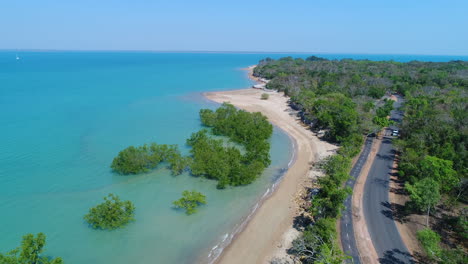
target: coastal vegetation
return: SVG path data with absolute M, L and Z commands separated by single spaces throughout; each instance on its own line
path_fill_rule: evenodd
M 223 140 L 210 138 L 207 130 L 202 130 L 196 133 L 192 134 L 191 138 L 187 140 L 187 144 L 192 147 L 191 152 L 193 159 L 191 166 L 192 175 L 201 175 L 208 178 L 218 180 L 218 188 L 224 188 L 228 185 L 236 186 L 249 184 L 255 180 L 271 162 L 269 153 L 270 149 L 270 144 L 268 140 L 271 136 L 273 131 L 273 127 L 261 113 L 250 113 L 242 110 L 238 110 L 231 104 L 225 103 L 215 111 L 203 108 L 200 112 L 201 121 L 205 126 L 209 127 L 214 135 L 225 136 L 232 141 L 241 145 L 245 151 L 242 153 L 239 147 L 233 146 L 225 146 Z
M 218 135 L 227 136 L 233 141 L 242 144 L 248 152 L 251 151 L 262 156 L 262 162 L 266 165 L 270 165 L 269 154 L 269 148 L 265 147 L 266 143 L 273 133 L 273 126 L 268 122 L 267 118 L 258 112 L 250 113 L 243 110 L 237 110 L 232 104 L 224 103 L 215 111 L 204 109 L 200 110 L 200 117 L 203 125 L 212 128 L 213 134 Z
M 301 261 L 305 263 L 320 263 L 341 264 L 347 258 L 342 253 L 336 241 L 337 237 L 336 222 L 336 218 L 322 218 L 315 221 L 314 225 L 307 227 L 303 232 L 300 237 L 294 240 L 292 244 L 292 247 L 289 252 L 300 257 Z
M 438 213 L 441 222 L 437 231 L 443 234 L 441 242 L 422 246 L 429 248 L 426 252 L 433 262 L 458 263 L 466 263 L 465 243 L 468 232 L 466 202 L 468 156 L 466 148 L 468 142 L 467 127 L 468 114 L 466 93 L 468 86 L 468 62 L 461 61 L 441 62 L 422 62 L 414 61 L 406 63 L 387 61 L 354 60 L 350 59 L 332 60 L 312 56 L 306 59 L 287 57 L 275 60 L 269 58 L 262 60 L 254 70 L 254 76 L 269 79 L 266 88 L 285 92 L 290 98 L 291 107 L 299 112 L 302 121 L 316 131 L 323 131 L 324 138 L 341 146 L 337 154 L 326 161 L 322 167 L 326 175 L 319 180 L 320 192 L 311 201 L 312 225 L 306 227 L 301 236 L 294 242 L 291 252 L 305 263 L 321 263 L 318 258 L 322 253 L 321 247 L 317 245 L 317 241 L 327 245 L 325 253 L 333 252 L 338 260 L 342 254 L 339 250 L 333 251 L 336 235 L 321 235 L 315 230 L 320 221 L 335 221 L 339 215 L 344 200 L 351 190 L 342 187 L 348 176 L 352 158 L 359 152 L 364 136 L 376 133 L 393 122 L 388 117 L 394 102 L 389 98 L 390 93 L 398 93 L 405 96 L 406 103 L 403 110 L 405 114 L 401 128 L 401 139 L 396 142 L 400 152 L 399 175 L 406 183 L 406 188 L 411 200 L 405 210 L 415 213 L 423 212 L 429 216 L 431 212 L 443 210 L 444 214 Z M 446 249 L 438 251 L 433 249 L 435 244 Z M 431 230 L 421 233 L 422 240 Z M 331 233 L 336 233 L 335 227 L 330 227 Z M 453 245 L 461 245 L 461 250 Z M 435 254 L 429 252 L 442 252 Z M 431 223 L 427 221 L 429 228 Z
M 199 192 L 195 191 L 190 191 L 186 190 L 182 192 L 182 198 L 173 202 L 173 204 L 176 208 L 180 208 L 185 209 L 187 215 L 191 215 L 197 211 L 196 208 L 201 205 L 206 203 L 206 196 Z
M 269 94 L 265 93 L 262 93 L 261 98 L 263 100 L 268 100 L 269 98 Z
M 441 255 L 441 250 L 439 245 L 440 241 L 441 240 L 439 235 L 435 232 L 428 228 L 421 230 L 417 232 L 417 238 L 421 244 L 429 259 L 434 260 L 439 256 Z
M 172 172 L 175 176 L 180 174 L 189 166 L 189 160 L 181 155 L 176 145 L 169 145 L 152 143 L 149 145 L 146 144 L 138 147 L 131 146 L 119 152 L 118 156 L 113 159 L 111 167 L 114 171 L 123 174 L 136 174 L 148 171 L 155 168 L 163 161 L 168 162 Z
M 131 201 L 121 201 L 119 197 L 113 194 L 110 194 L 106 197 L 104 197 L 104 202 L 90 209 L 88 214 L 85 215 L 84 218 L 88 223 L 91 226 L 96 229 L 114 229 L 119 228 L 125 225 L 134 220 L 134 215 L 135 207 Z
M 191 152 L 193 159 L 191 166 L 191 173 L 196 176 L 203 176 L 210 179 L 214 179 L 218 181 L 217 187 L 221 189 L 229 185 L 235 186 L 248 184 L 254 181 L 261 173 L 265 167 L 260 161 L 252 160 L 248 160 L 247 155 L 242 155 L 240 150 L 234 146 L 225 147 L 222 139 L 216 139 L 209 137 L 207 130 L 202 130 L 191 135 L 191 138 L 187 140 L 187 144 L 192 147 Z
M 296 256 L 304 263 L 341 263 L 347 258 L 340 249 L 337 240 L 336 222 L 341 215 L 341 211 L 344 207 L 344 201 L 352 192 L 351 188 L 343 186 L 346 180 L 349 179 L 349 171 L 351 167 L 351 157 L 347 155 L 355 155 L 348 152 L 339 152 L 322 162 L 321 167 L 325 175 L 317 180 L 321 190 L 312 199 L 310 208 L 308 209 L 312 216 L 312 224 L 305 227 L 301 235 L 293 241 L 292 247 L 289 252 Z M 358 146 L 352 146 L 354 149 Z
M 410 195 L 410 200 L 404 207 L 407 217 L 421 213 L 426 215 L 426 226 L 433 229 L 440 238 L 440 243 L 434 243 L 441 249 L 436 252 L 422 243 L 428 258 L 433 262 L 444 263 L 466 263 L 468 258 L 466 247 L 466 242 L 468 238 L 468 212 L 467 208 L 468 198 L 468 153 L 467 149 L 468 141 L 468 100 L 467 95 L 468 81 L 468 62 L 449 62 L 445 67 L 447 72 L 438 74 L 444 78 L 437 78 L 431 86 L 427 85 L 407 93 L 404 109 L 405 114 L 401 127 L 401 137 L 397 144 L 400 153 L 399 162 L 399 177 L 406 182 L 406 190 Z
M 118 156 L 114 158 L 111 167 L 114 171 L 123 174 L 136 174 L 146 172 L 156 167 L 162 162 L 167 162 L 174 175 L 180 174 L 189 168 L 192 175 L 201 176 L 219 181 L 217 187 L 221 189 L 229 185 L 236 186 L 249 184 L 257 178 L 271 162 L 270 157 L 270 146 L 269 139 L 273 132 L 273 127 L 260 112 L 252 113 L 241 110 L 237 110 L 232 104 L 224 103 L 214 111 L 210 109 L 200 109 L 200 117 L 203 125 L 210 129 L 204 129 L 192 134 L 186 142 L 190 148 L 190 156 L 186 157 L 182 156 L 176 145 L 160 145 L 153 143 L 137 147 L 131 146 L 119 152 Z M 227 140 L 214 138 L 211 134 L 227 138 Z
M 44 233 L 39 233 L 35 236 L 31 234 L 24 235 L 22 239 L 21 246 L 5 254 L 0 253 L 0 263 L 3 264 L 64 264 L 63 260 L 59 257 L 55 258 L 52 258 L 48 256 L 44 256 L 43 253 L 46 242 L 46 237 Z

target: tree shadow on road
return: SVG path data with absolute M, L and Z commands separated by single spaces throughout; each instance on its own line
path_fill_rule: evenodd
M 382 154 L 376 154 L 376 157 L 380 159 L 388 160 L 392 160 L 394 159 L 394 155 L 392 154 L 380 155 Z
M 372 183 L 379 184 L 377 185 L 381 185 L 386 188 L 387 188 L 389 184 L 389 181 L 387 180 L 376 178 L 377 179 L 373 179 Z
M 384 252 L 384 256 L 381 258 L 379 258 L 379 263 L 384 264 L 403 264 L 416 263 L 412 260 L 412 256 L 408 252 L 404 252 L 398 249 L 392 249 L 394 250 L 389 250 Z
M 398 173 L 396 172 L 390 174 L 391 176 L 390 181 L 393 182 L 395 187 L 390 187 L 390 189 L 389 191 L 397 195 L 405 195 L 409 194 L 405 191 L 404 186 L 404 181 L 399 179 L 398 177 Z
M 381 202 L 381 205 L 387 209 L 382 210 L 381 213 L 389 219 L 397 221 L 401 223 L 405 223 L 408 222 L 408 217 L 410 214 L 410 210 L 408 210 L 408 208 L 403 205 L 387 202 Z

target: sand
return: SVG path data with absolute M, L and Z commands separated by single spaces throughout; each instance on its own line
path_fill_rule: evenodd
M 424 214 L 421 215 L 415 214 L 409 216 L 404 220 L 395 220 L 396 225 L 402 239 L 407 248 L 412 256 L 417 257 L 423 255 L 423 250 L 417 238 L 417 231 L 421 230 L 425 228 L 426 219 Z M 394 162 L 392 170 L 392 175 L 390 179 L 390 183 L 389 202 L 395 207 L 404 207 L 406 202 L 410 200 L 404 189 L 404 182 L 398 176 L 398 166 L 397 162 L 398 158 L 398 154 Z
M 289 247 L 291 242 L 298 233 L 292 228 L 294 217 L 298 215 L 300 210 L 296 197 L 304 192 L 304 186 L 308 184 L 317 173 L 310 169 L 313 163 L 325 157 L 334 153 L 337 147 L 319 139 L 297 119 L 296 115 L 288 105 L 288 98 L 278 92 L 266 92 L 261 89 L 251 89 L 205 93 L 204 95 L 209 99 L 216 102 L 229 102 L 237 107 L 250 112 L 260 112 L 266 116 L 269 121 L 286 132 L 295 143 L 295 160 L 272 195 L 266 199 L 245 227 L 234 239 L 218 259 L 217 263 L 229 264 L 238 263 L 268 263 L 274 257 L 283 257 L 287 255 L 285 250 Z M 262 93 L 269 93 L 269 100 L 260 99 Z M 249 67 L 250 73 L 253 67 Z

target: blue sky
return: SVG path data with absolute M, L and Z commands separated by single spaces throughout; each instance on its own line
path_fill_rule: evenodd
M 77 1 L 55 0 L 22 0 L 8 1 L 4 0 L 0 5 L 0 49 L 55 49 L 78 50 L 171 50 L 206 51 L 254 51 L 348 53 L 442 54 L 447 55 L 468 55 L 468 1 L 464 0 L 321 0 L 240 0 L 234 1 L 212 0 L 173 0 L 167 1 L 151 0 L 83 0 Z

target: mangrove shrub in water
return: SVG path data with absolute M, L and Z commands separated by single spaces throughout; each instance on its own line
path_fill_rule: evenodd
M 0 263 L 5 264 L 63 264 L 63 260 L 60 258 L 56 258 L 52 259 L 41 255 L 44 249 L 45 244 L 46 240 L 46 236 L 42 233 L 38 233 L 36 238 L 33 234 L 28 234 L 24 236 L 21 243 L 21 247 L 19 247 L 9 252 L 4 255 L 0 252 Z
M 182 196 L 183 197 L 178 200 L 173 202 L 173 205 L 177 208 L 181 208 L 185 209 L 187 215 L 188 214 L 189 215 L 195 213 L 198 206 L 202 204 L 206 204 L 206 196 L 199 192 L 195 191 L 190 191 L 186 190 L 182 192 Z
M 108 197 L 104 197 L 104 202 L 90 209 L 88 214 L 85 215 L 84 218 L 93 228 L 100 229 L 115 229 L 123 226 L 133 220 L 134 213 L 135 207 L 131 201 L 121 201 L 119 197 L 113 194 L 109 194 Z
M 245 154 L 241 154 L 238 148 L 234 147 L 225 147 L 222 140 L 216 140 L 209 137 L 207 131 L 205 130 L 192 134 L 191 138 L 186 141 L 192 148 L 191 152 L 193 159 L 191 166 L 192 174 L 218 180 L 218 188 L 223 188 L 227 185 L 235 186 L 249 184 L 255 180 L 271 162 L 269 153 L 270 149 L 270 144 L 268 140 L 271 136 L 274 128 L 260 112 L 250 113 L 242 110 L 238 110 L 231 104 L 225 103 L 215 111 L 203 108 L 200 112 L 201 121 L 206 126 L 212 128 L 212 132 L 216 135 L 227 136 L 231 140 L 242 145 L 246 149 Z
M 187 144 L 192 147 L 191 152 L 193 159 L 191 166 L 191 171 L 193 175 L 206 177 L 206 178 L 218 180 L 217 188 L 224 188 L 228 185 L 236 186 L 248 184 L 254 181 L 257 177 L 264 170 L 265 166 L 262 162 L 254 159 L 250 159 L 247 155 L 242 155 L 239 149 L 233 146 L 225 147 L 222 140 L 214 139 L 208 136 L 207 130 L 202 130 L 196 133 L 193 133 L 191 138 L 187 140 Z
M 149 170 L 154 168 L 159 164 L 164 161 L 169 163 L 172 173 L 175 175 L 181 174 L 188 166 L 189 160 L 181 155 L 176 145 L 169 145 L 152 143 L 149 145 L 146 144 L 138 147 L 131 146 L 119 152 L 118 156 L 114 158 L 111 167 L 113 170 L 121 174 L 136 174 L 149 171 Z
M 233 105 L 225 103 L 215 111 L 208 109 L 202 109 L 199 114 L 203 125 L 211 128 L 211 132 L 215 135 L 228 137 L 230 141 L 237 143 L 239 145 L 226 147 L 224 141 L 212 138 L 206 129 L 193 134 L 187 141 L 188 145 L 192 147 L 190 157 L 183 157 L 176 145 L 159 145 L 154 143 L 137 147 L 131 146 L 121 151 L 111 164 L 111 168 L 115 171 L 122 174 L 136 174 L 148 171 L 162 162 L 168 162 L 174 175 L 180 174 L 189 167 L 193 175 L 218 180 L 218 188 L 224 188 L 228 185 L 235 186 L 249 184 L 255 180 L 271 162 L 269 153 L 270 149 L 269 139 L 273 131 L 273 127 L 261 113 L 251 113 L 241 110 L 237 110 Z M 241 154 L 240 145 L 244 148 L 245 152 Z

